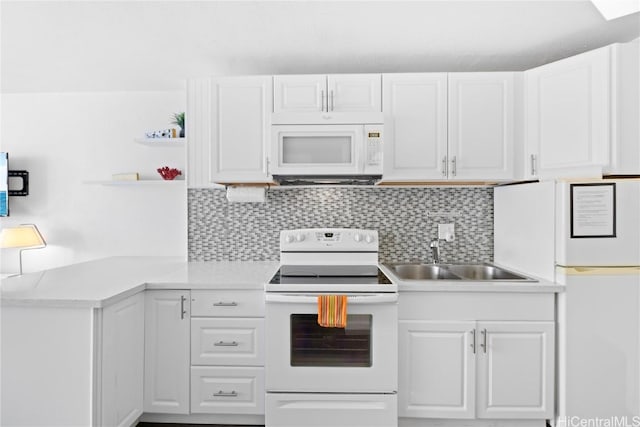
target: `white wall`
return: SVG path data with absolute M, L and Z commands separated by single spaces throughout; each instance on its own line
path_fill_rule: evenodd
M 36 223 L 49 245 L 44 249 L 23 252 L 24 272 L 34 271 L 107 256 L 126 255 L 170 255 L 187 257 L 187 218 L 186 187 L 180 186 L 116 187 L 85 184 L 87 180 L 110 179 L 112 173 L 139 172 L 142 178 L 159 179 L 155 169 L 165 165 L 185 170 L 185 148 L 155 148 L 135 143 L 133 138 L 143 136 L 145 131 L 172 127 L 169 123 L 171 113 L 185 110 L 186 97 L 183 91 L 167 92 L 44 93 L 3 95 L 0 128 L 0 150 L 9 152 L 10 169 L 27 169 L 30 173 L 30 196 L 10 198 L 10 217 L 0 219 L 0 227 L 23 223 Z M 14 250 L 4 249 L 0 269 L 4 273 L 17 271 L 18 253 Z

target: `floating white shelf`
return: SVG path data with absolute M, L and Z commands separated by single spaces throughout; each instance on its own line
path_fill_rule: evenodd
M 141 144 L 153 147 L 184 147 L 186 142 L 186 138 L 137 138 L 133 140 L 140 144 Z
M 185 180 L 150 180 L 133 180 L 129 181 L 127 180 L 90 180 L 84 181 L 85 184 L 94 185 L 119 186 L 183 186 L 187 184 Z

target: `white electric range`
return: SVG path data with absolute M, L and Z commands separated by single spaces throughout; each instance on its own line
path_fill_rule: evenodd
M 376 230 L 346 229 L 302 229 L 281 231 L 280 240 L 281 268 L 266 286 L 266 427 L 318 427 L 323 426 L 346 427 L 388 427 L 397 425 L 397 287 L 378 268 L 379 237 Z M 324 294 L 347 295 L 347 324 L 345 328 L 326 328 L 318 324 L 318 296 Z

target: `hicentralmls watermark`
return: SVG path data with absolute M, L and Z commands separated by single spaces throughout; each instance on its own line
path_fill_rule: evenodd
M 595 418 L 587 418 L 576 416 L 568 416 L 559 418 L 557 426 L 560 427 L 640 427 L 640 416 L 635 416 L 631 417 L 627 416 L 616 416 L 605 418 L 593 417 Z

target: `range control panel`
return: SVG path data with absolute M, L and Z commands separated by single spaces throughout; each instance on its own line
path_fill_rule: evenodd
M 288 251 L 343 251 L 347 252 L 352 251 L 378 251 L 378 234 L 377 230 L 354 229 L 298 229 L 296 230 L 284 230 L 280 232 L 280 250 L 285 252 Z

